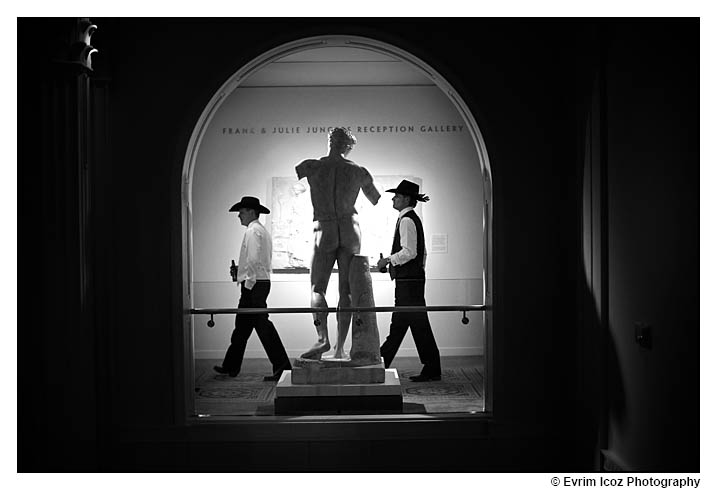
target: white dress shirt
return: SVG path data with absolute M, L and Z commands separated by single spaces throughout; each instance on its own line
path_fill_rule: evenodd
M 242 281 L 245 281 L 245 288 L 251 290 L 258 280 L 269 280 L 271 271 L 272 247 L 272 243 L 271 236 L 264 227 L 258 220 L 254 220 L 247 226 L 242 243 L 239 258 L 237 274 L 237 284 L 240 285 Z
M 403 265 L 417 256 L 417 232 L 415 224 L 413 220 L 404 216 L 415 208 L 412 207 L 406 207 L 399 214 L 398 222 L 400 238 L 401 249 L 397 252 L 389 256 L 388 258 L 393 266 Z M 424 253 L 422 263 L 425 267 L 427 255 L 426 247 L 424 247 Z

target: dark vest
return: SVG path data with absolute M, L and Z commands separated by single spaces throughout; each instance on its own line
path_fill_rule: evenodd
M 422 223 L 415 211 L 411 210 L 401 218 L 408 218 L 414 221 L 417 233 L 417 254 L 415 258 L 402 265 L 397 266 L 393 266 L 393 278 L 399 279 L 410 278 L 425 278 L 425 272 L 423 262 L 425 247 L 424 233 Z M 401 250 L 401 241 L 398 223 L 395 231 L 391 253 L 393 254 Z

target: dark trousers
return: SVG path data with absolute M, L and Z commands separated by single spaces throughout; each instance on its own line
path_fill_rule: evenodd
M 284 347 L 274 325 L 269 319 L 268 313 L 262 314 L 237 314 L 235 318 L 235 326 L 231 338 L 231 343 L 227 351 L 222 366 L 231 372 L 240 372 L 247 342 L 253 330 L 256 329 L 257 334 L 272 365 L 273 375 L 280 375 L 283 370 L 291 370 L 291 364 Z M 266 300 L 270 291 L 271 285 L 270 280 L 261 280 L 256 282 L 252 290 L 247 289 L 242 281 L 241 292 L 238 308 L 267 308 Z
M 393 312 L 389 334 L 380 349 L 381 355 L 384 359 L 385 368 L 389 368 L 399 348 L 409 327 L 416 346 L 420 360 L 424 366 L 421 373 L 428 376 L 434 376 L 441 375 L 440 354 L 434 338 L 426 312 Z M 424 295 L 425 279 L 415 279 L 407 280 L 397 279 L 395 287 L 395 306 L 426 306 Z

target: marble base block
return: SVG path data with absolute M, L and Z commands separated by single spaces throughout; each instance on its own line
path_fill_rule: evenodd
M 357 367 L 351 366 L 351 362 L 322 360 L 321 362 L 312 361 L 308 361 L 304 363 L 296 362 L 294 367 L 291 372 L 291 382 L 294 384 L 375 384 L 385 382 L 385 368 L 383 364 L 370 365 Z
M 384 369 L 384 379 L 383 383 L 360 384 L 293 384 L 289 371 L 284 371 L 276 386 L 275 409 L 275 414 L 308 414 L 332 412 L 340 413 L 363 412 L 377 412 L 387 411 L 393 413 L 402 412 L 403 402 L 400 381 L 396 369 Z

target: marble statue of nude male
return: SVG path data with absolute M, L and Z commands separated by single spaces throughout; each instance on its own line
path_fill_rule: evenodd
M 349 276 L 349 266 L 354 256 L 360 253 L 361 235 L 355 204 L 360 188 L 372 205 L 377 205 L 380 195 L 374 184 L 371 174 L 363 167 L 346 158 L 356 143 L 356 139 L 347 128 L 336 127 L 329 134 L 329 154 L 322 158 L 305 160 L 296 166 L 297 179 L 307 178 L 313 207 L 314 233 L 314 252 L 310 270 L 312 307 L 327 307 L 326 291 L 335 261 L 338 265 L 339 293 L 338 308 L 351 307 Z M 314 318 L 318 339 L 301 357 L 311 359 L 321 359 L 322 354 L 330 350 L 327 323 L 328 313 L 314 313 Z M 352 316 L 351 312 L 337 312 L 337 340 L 333 358 L 345 358 L 344 345 Z

